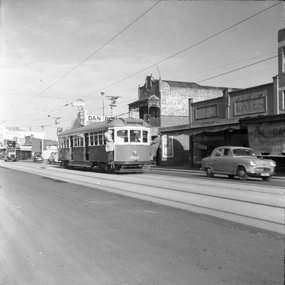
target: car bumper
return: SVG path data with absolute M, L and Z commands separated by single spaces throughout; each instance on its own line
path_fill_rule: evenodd
M 274 168 L 262 168 L 260 167 L 256 168 L 252 167 L 254 168 L 249 168 L 247 173 L 249 176 L 256 177 L 269 177 L 273 175 L 274 175 Z

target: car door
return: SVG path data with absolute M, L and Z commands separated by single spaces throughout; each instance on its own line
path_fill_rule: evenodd
M 214 171 L 220 173 L 232 173 L 232 153 L 230 148 L 221 148 L 219 149 L 219 153 L 217 156 L 215 160 L 215 166 Z
M 224 173 L 233 174 L 234 172 L 235 165 L 233 159 L 233 154 L 231 149 L 229 148 L 224 148 L 222 155 L 222 161 L 220 167 L 220 171 Z
M 212 157 L 213 161 L 213 171 L 216 172 L 220 172 L 221 167 L 222 163 L 222 157 L 223 149 L 221 148 L 216 148 L 214 152 Z

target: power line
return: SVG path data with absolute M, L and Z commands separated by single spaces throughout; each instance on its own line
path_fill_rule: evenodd
M 82 98 L 87 98 L 91 96 L 96 93 L 108 88 L 112 87 L 124 81 L 153 67 L 172 58 L 181 54 L 215 37 L 229 30 L 234 27 L 239 25 L 260 14 L 272 8 L 281 3 L 282 2 L 278 2 L 244 19 L 210 36 L 204 39 L 175 53 L 149 66 L 129 75 L 113 83 L 95 91 L 85 96 L 82 96 Z
M 125 31 L 140 19 L 157 5 L 163 0 L 159 0 L 144 12 L 136 18 L 124 28 L 119 32 L 112 37 L 98 48 L 70 70 L 64 74 L 58 79 L 54 82 L 48 86 L 42 91 L 35 96 L 23 106 L 21 107 L 23 107 L 28 104 L 33 100 L 41 95 L 56 85 L 64 79 L 80 66 L 87 61 L 96 54 Z
M 277 57 L 279 55 L 275 55 L 275 56 L 270 57 L 254 63 L 249 64 L 245 66 L 223 73 L 220 74 L 203 80 L 197 81 L 197 83 L 199 83 L 210 80 L 211 79 L 213 79 L 224 75 L 229 74 L 242 69 L 258 64 L 269 60 Z
M 113 83 L 86 95 L 80 98 L 87 98 L 91 96 L 96 93 L 104 90 L 120 83 L 136 75 L 157 65 L 174 57 L 183 53 L 188 50 L 193 48 L 213 38 L 246 21 L 272 8 L 281 3 L 282 2 L 278 2 L 240 21 L 214 34 L 198 42 L 179 51 L 153 64 L 149 66 L 127 76 Z M 137 18 L 127 26 L 123 30 L 113 37 L 103 45 L 100 49 L 96 50 L 93 54 L 89 56 L 74 68 L 63 76 L 64 78 L 80 65 L 86 61 L 98 51 L 105 45 L 115 38 L 129 27 L 135 22 L 149 11 L 160 2 L 163 0 L 160 0 L 157 2 Z M 270 59 L 276 57 L 276 56 L 266 59 L 232 71 L 224 73 L 226 74 L 233 72 L 259 63 Z M 44 93 L 50 88 L 59 82 L 60 78 L 59 80 L 49 86 L 44 90 L 35 97 L 37 97 Z M 213 77 L 213 78 L 217 77 L 224 75 L 223 73 L 219 75 Z M 209 78 L 198 82 L 200 82 L 212 79 L 212 78 Z M 61 108 L 65 106 L 72 103 L 69 103 L 59 107 Z M 34 96 L 28 103 L 34 99 Z

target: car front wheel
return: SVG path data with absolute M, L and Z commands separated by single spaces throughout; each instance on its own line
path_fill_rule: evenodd
M 214 174 L 211 168 L 206 168 L 205 171 L 207 176 L 209 177 L 213 177 L 214 175 Z
M 248 176 L 246 171 L 244 167 L 240 166 L 239 168 L 238 166 L 237 172 L 237 176 L 238 176 L 240 180 L 247 180 Z

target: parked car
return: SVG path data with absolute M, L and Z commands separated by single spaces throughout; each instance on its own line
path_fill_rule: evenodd
M 206 173 L 207 177 L 211 177 L 215 174 L 223 174 L 228 175 L 230 178 L 234 178 L 234 176 L 238 176 L 242 180 L 246 180 L 249 176 L 254 177 L 261 177 L 262 179 L 267 181 L 270 180 L 274 172 L 276 165 L 275 161 L 258 157 L 257 156 L 252 149 L 244 147 L 234 146 L 223 146 L 215 148 L 212 152 L 211 155 L 202 159 L 202 168 Z
M 16 154 L 16 152 L 7 152 L 9 153 L 5 154 L 4 159 L 4 161 L 7 161 L 5 162 L 10 161 L 16 161 L 18 160 Z
M 35 152 L 33 155 L 33 162 L 42 162 L 42 153 L 40 152 Z

